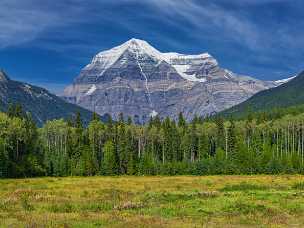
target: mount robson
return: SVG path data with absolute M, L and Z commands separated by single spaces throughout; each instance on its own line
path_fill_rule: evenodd
M 175 53 L 162 53 L 145 41 L 137 39 L 131 39 L 121 45 L 97 54 L 89 64 L 82 69 L 78 77 L 74 80 L 73 84 L 65 88 L 63 98 L 67 101 L 103 115 L 111 114 L 114 119 L 118 119 L 120 113 L 130 117 L 137 123 L 145 123 L 152 117 L 157 115 L 162 118 L 167 116 L 175 120 L 181 111 L 187 120 L 192 120 L 195 115 L 204 117 L 209 116 L 243 102 L 258 92 L 278 86 L 286 81 L 261 81 L 248 76 L 239 75 L 225 69 L 221 68 L 217 60 L 207 53 L 195 55 L 190 55 Z

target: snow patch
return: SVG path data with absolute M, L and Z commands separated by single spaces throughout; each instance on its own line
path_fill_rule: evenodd
M 191 81 L 200 82 L 204 82 L 207 80 L 203 78 L 196 78 L 196 75 L 189 73 L 188 71 L 193 63 L 212 62 L 217 63 L 215 59 L 208 53 L 204 53 L 196 55 L 189 55 L 181 54 L 173 52 L 167 53 L 162 53 L 153 47 L 146 41 L 134 38 L 118 46 L 113 48 L 99 53 L 95 56 L 90 64 L 85 67 L 88 69 L 93 68 L 96 64 L 101 70 L 99 76 L 102 76 L 106 70 L 110 68 L 121 56 L 126 50 L 133 52 L 136 56 L 138 61 L 139 57 L 143 55 L 147 55 L 155 60 L 158 64 L 164 61 L 166 62 L 176 69 L 177 73 L 181 75 L 185 79 Z M 182 64 L 178 63 L 181 60 Z
M 294 77 L 290 77 L 288 78 L 275 81 L 275 83 L 279 84 L 283 84 L 286 83 L 296 77 L 297 76 L 292 76 Z
M 189 55 L 172 52 L 168 52 L 170 53 L 162 53 L 163 58 L 169 62 L 171 62 L 172 59 L 191 59 L 191 60 L 195 59 L 199 59 L 199 60 L 203 59 L 212 58 L 212 56 L 208 53 L 204 53 L 196 55 Z
M 26 84 L 24 86 L 29 89 L 33 88 L 29 85 L 27 84 Z
M 206 78 L 197 78 L 195 74 L 191 74 L 189 70 L 191 69 L 192 64 L 206 64 L 204 63 L 213 61 L 217 64 L 216 60 L 212 58 L 212 56 L 211 55 L 207 53 L 203 53 L 198 55 L 188 55 L 176 53 L 163 53 L 163 57 L 165 61 L 169 63 L 172 67 L 174 67 L 178 74 L 179 74 L 185 79 L 189 81 L 198 82 L 206 82 Z
M 154 118 L 155 117 L 158 115 L 158 111 L 157 113 L 154 109 L 150 114 L 150 117 Z
M 89 95 L 88 96 L 93 94 L 97 89 L 96 85 L 94 83 L 88 91 L 87 91 L 85 95 Z
M 172 65 L 181 76 L 185 79 L 189 81 L 198 82 L 206 82 L 206 79 L 204 78 L 197 78 L 195 74 L 190 74 L 186 73 L 189 68 L 190 68 L 189 65 Z
M 160 61 L 162 59 L 161 57 L 162 53 L 161 53 L 150 45 L 145 41 L 133 38 L 123 44 L 108 50 L 98 53 L 93 59 L 91 63 L 85 67 L 89 68 L 95 64 L 98 64 L 101 69 L 103 69 L 103 70 L 100 75 L 100 76 L 118 60 L 123 53 L 127 50 L 129 50 L 135 53 L 142 54 L 146 53 L 156 60 Z

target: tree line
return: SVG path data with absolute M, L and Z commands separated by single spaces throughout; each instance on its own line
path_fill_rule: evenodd
M 88 126 L 84 126 L 78 112 L 73 118 L 66 120 L 61 119 L 49 121 L 41 128 L 37 128 L 30 114 L 23 112 L 21 105 L 11 105 L 6 113 L 0 113 L 0 177 L 67 176 L 114 175 L 180 175 L 184 174 L 195 175 L 226 174 L 251 174 L 304 173 L 304 114 L 288 115 L 274 120 L 255 118 L 254 114 L 242 120 L 225 119 L 218 117 L 211 119 L 203 119 L 195 117 L 191 122 L 187 122 L 181 113 L 176 121 L 166 118 L 162 120 L 157 116 L 144 125 L 133 125 L 131 118 L 124 118 L 122 113 L 118 121 L 101 122 L 95 113 Z

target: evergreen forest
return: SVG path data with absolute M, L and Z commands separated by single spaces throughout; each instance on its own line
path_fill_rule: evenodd
M 177 121 L 167 118 L 162 120 L 158 117 L 152 118 L 146 125 L 137 125 L 132 123 L 131 118 L 124 117 L 122 113 L 118 121 L 112 121 L 110 117 L 107 122 L 102 122 L 95 113 L 91 121 L 86 127 L 82 121 L 81 116 L 78 112 L 68 120 L 59 119 L 46 122 L 43 127 L 38 128 L 29 113 L 23 113 L 21 105 L 11 105 L 6 113 L 0 113 L 0 177 L 7 178 L 45 176 L 81 176 L 104 175 L 203 175 L 226 174 L 263 174 L 304 173 L 304 114 L 300 113 L 286 115 L 275 118 L 267 118 L 267 115 L 256 115 L 252 114 L 242 119 L 237 119 L 218 117 L 204 119 L 196 117 L 189 124 L 181 113 Z

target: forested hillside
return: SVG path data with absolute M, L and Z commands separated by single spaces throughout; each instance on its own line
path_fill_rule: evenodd
M 4 71 L 0 70 L 0 111 L 5 111 L 9 108 L 10 104 L 22 104 L 23 108 L 25 112 L 30 112 L 34 121 L 41 127 L 47 120 L 62 118 L 66 119 L 72 115 L 76 112 L 80 112 L 84 120 L 84 122 L 88 123 L 93 112 L 72 104 L 66 102 L 62 99 L 51 93 L 45 89 L 30 84 L 17 81 L 11 80 Z
M 304 104 L 304 71 L 297 76 L 291 80 L 277 87 L 262 91 L 254 95 L 250 98 L 244 102 L 229 109 L 222 112 L 221 114 L 227 116 L 240 117 L 244 117 L 250 112 L 268 112 L 274 110 L 272 109 L 285 108 L 289 107 L 298 106 Z
M 229 121 L 221 119 L 203 121 L 197 118 L 190 123 L 186 123 L 181 113 L 176 123 L 168 118 L 162 121 L 157 117 L 144 126 L 135 125 L 128 121 L 123 121 L 123 116 L 121 115 L 120 121 L 103 123 L 94 115 L 88 127 L 84 128 L 79 114 L 69 121 L 59 120 L 48 121 L 42 128 L 37 128 L 29 115 L 24 115 L 21 109 L 11 108 L 7 114 L 0 112 L 0 177 L 52 176 L 86 175 L 118 175 L 122 174 L 137 175 L 150 175 L 161 174 L 165 175 L 188 174 L 200 175 L 211 174 L 243 174 L 266 173 L 304 173 L 304 114 L 293 116 L 288 115 L 273 121 L 251 118 L 239 121 Z

